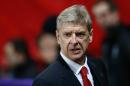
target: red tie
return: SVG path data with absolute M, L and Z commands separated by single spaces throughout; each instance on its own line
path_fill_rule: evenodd
M 86 67 L 82 67 L 81 71 L 80 71 L 83 81 L 83 85 L 86 86 L 92 86 L 90 81 L 87 77 L 88 71 Z

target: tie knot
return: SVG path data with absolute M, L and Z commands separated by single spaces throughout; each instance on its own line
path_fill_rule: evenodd
M 81 71 L 80 71 L 82 75 L 87 75 L 88 73 L 88 71 L 86 67 L 84 65 L 81 69 Z

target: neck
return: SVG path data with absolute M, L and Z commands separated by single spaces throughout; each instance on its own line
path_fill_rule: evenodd
M 74 61 L 77 63 L 81 65 L 83 65 L 85 62 L 85 56 L 82 56 L 82 57 Z
M 81 55 L 81 58 L 74 60 L 73 61 L 81 65 L 83 65 L 85 62 L 85 53 L 82 57 Z M 70 56 L 66 56 L 61 50 L 61 52 L 64 56 L 68 57 Z M 70 58 L 69 57 L 69 59 L 70 59 Z

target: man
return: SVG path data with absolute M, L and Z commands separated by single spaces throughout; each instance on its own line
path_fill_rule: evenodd
M 94 14 L 96 19 L 100 26 L 101 26 L 106 30 L 107 34 L 106 38 L 104 39 L 103 48 L 103 54 L 104 60 L 106 63 L 108 68 L 109 80 L 110 86 L 129 86 L 130 84 L 129 85 L 130 78 L 129 80 L 130 74 L 130 66 L 129 68 L 130 62 L 130 41 L 129 39 L 130 35 L 130 31 L 129 27 L 120 22 L 119 14 L 117 9 L 115 5 L 112 2 L 108 1 L 101 0 L 97 2 L 96 2 L 93 7 L 93 14 Z
M 38 63 L 39 71 L 41 71 L 46 68 L 52 63 L 56 60 L 58 52 L 58 46 L 57 41 L 55 35 L 54 35 L 50 33 L 41 33 L 37 38 L 37 44 L 38 50 L 38 54 L 40 58 L 38 62 L 36 63 Z
M 37 38 L 38 53 L 39 54 L 42 61 L 43 62 L 48 65 L 55 61 L 55 60 L 57 56 L 58 50 L 58 46 L 56 37 L 55 33 L 56 35 L 55 30 L 56 32 L 56 22 L 57 16 L 53 15 L 50 16 L 45 20 L 41 29 L 41 31 Z
M 70 7 L 65 9 L 58 17 L 57 20 L 57 26 L 56 35 L 58 43 L 59 44 L 61 49 L 60 54 L 56 62 L 55 62 L 51 65 L 34 80 L 33 86 L 107 86 L 107 81 L 106 72 L 104 67 L 103 64 L 98 61 L 93 60 L 89 58 L 89 57 L 85 55 L 86 49 L 88 46 L 92 41 L 92 31 L 91 20 L 89 15 L 87 11 L 83 5 L 74 5 Z
M 42 26 L 41 30 L 36 40 L 38 52 L 38 57 L 40 57 L 38 61 L 37 60 L 38 70 L 40 72 L 44 70 L 46 68 L 52 63 L 56 60 L 58 52 L 59 52 L 59 47 L 57 43 L 56 34 L 55 36 L 56 32 L 55 34 L 56 28 L 56 21 L 57 17 L 56 15 L 52 15 L 48 17 L 47 18 L 44 22 Z
M 7 74 L 7 76 L 5 77 L 10 78 L 33 78 L 35 77 L 37 73 L 36 69 L 37 69 L 34 62 L 31 58 L 30 54 L 29 54 L 27 45 L 25 40 L 16 38 L 17 39 L 13 39 L 6 43 L 4 47 L 5 57 L 7 61 L 9 68 Z M 30 72 L 31 71 L 33 72 Z

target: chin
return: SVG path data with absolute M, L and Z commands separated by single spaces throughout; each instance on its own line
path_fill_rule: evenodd
M 78 53 L 80 54 L 76 54 L 70 55 L 70 58 L 74 61 L 82 58 L 83 54 L 84 53 Z

